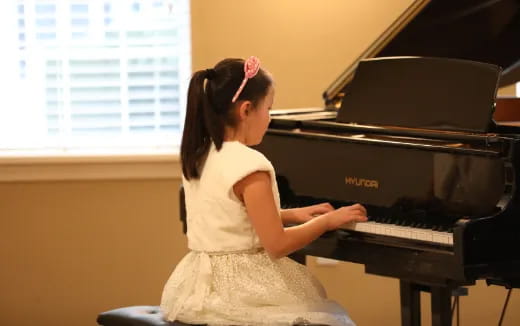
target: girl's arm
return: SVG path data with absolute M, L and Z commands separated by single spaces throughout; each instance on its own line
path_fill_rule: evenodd
M 280 258 L 304 247 L 308 244 L 313 241 L 326 231 L 336 229 L 343 224 L 354 221 L 366 221 L 366 210 L 359 204 L 343 207 L 328 212 L 297 226 L 284 228 L 280 214 L 276 206 L 271 186 L 271 180 L 269 174 L 263 171 L 258 171 L 249 175 L 238 182 L 234 186 L 234 192 L 245 204 L 249 217 L 264 248 L 272 258 Z

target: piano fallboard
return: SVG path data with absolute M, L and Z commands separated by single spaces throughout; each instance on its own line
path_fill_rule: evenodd
M 396 135 L 386 135 L 364 132 L 330 132 L 318 129 L 288 128 L 270 128 L 258 148 L 273 163 L 280 183 L 284 185 L 282 196 L 310 196 L 327 200 L 337 200 L 390 209 L 396 213 L 416 211 L 429 216 L 445 217 L 452 220 L 462 217 L 475 217 L 492 215 L 504 208 L 511 194 L 514 175 L 510 162 L 509 152 L 516 140 L 507 138 L 494 138 L 492 143 L 482 140 L 472 141 L 431 139 Z M 477 177 L 473 171 L 479 171 Z

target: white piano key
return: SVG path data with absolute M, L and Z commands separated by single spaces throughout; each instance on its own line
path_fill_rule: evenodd
M 381 224 L 377 223 L 376 222 L 374 229 L 374 233 L 379 234 L 384 234 L 385 228 Z

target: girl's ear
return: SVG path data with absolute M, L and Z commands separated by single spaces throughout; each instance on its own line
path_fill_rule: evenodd
M 250 113 L 252 109 L 252 102 L 250 101 L 244 101 L 242 102 L 241 102 L 239 107 L 238 110 L 238 117 L 240 121 L 245 120 Z

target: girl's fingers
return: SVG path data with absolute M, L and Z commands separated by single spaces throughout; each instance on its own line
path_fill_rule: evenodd
M 367 221 L 367 217 L 363 215 L 351 215 L 352 216 L 349 216 L 347 224 L 349 222 L 365 222 Z
M 333 209 L 332 205 L 329 203 L 323 203 L 319 204 L 315 205 L 315 206 L 325 209 Z
M 329 203 L 322 203 L 324 204 L 321 204 L 325 206 L 327 210 L 334 210 L 334 207 Z
M 355 207 L 353 208 L 359 209 L 364 212 L 365 215 L 367 212 L 365 207 L 360 204 L 356 204 L 352 206 Z
M 367 213 L 366 209 L 362 206 L 358 204 L 354 205 L 349 207 L 352 211 L 359 212 L 363 215 L 367 215 Z
M 335 209 L 328 203 L 324 203 L 322 204 L 318 204 L 313 206 L 314 212 L 321 214 L 329 212 Z
M 356 221 L 360 222 L 364 222 L 368 220 L 367 216 L 365 215 L 358 215 L 360 216 L 356 216 Z

